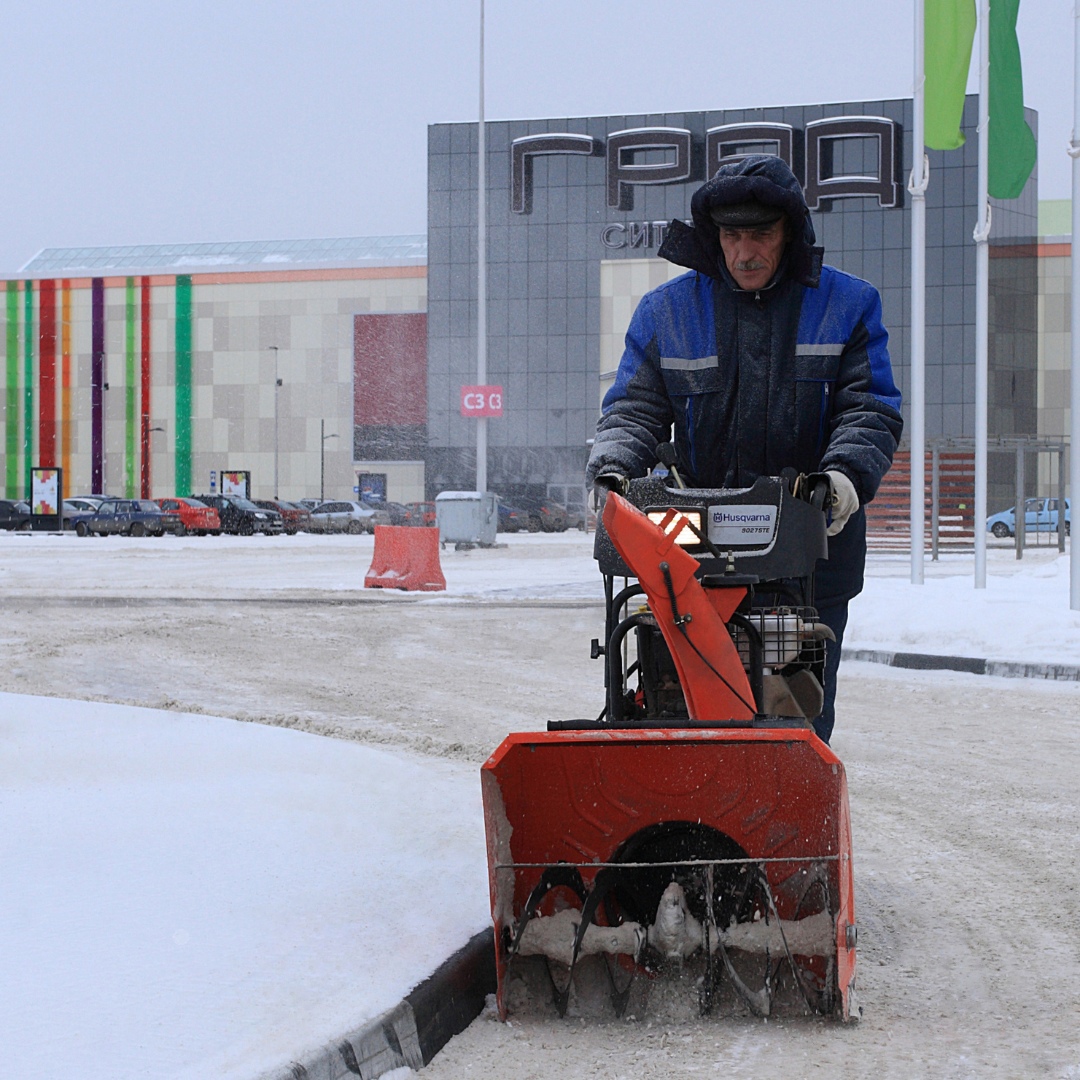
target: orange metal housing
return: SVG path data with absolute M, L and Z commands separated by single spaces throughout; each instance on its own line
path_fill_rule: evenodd
M 586 888 L 591 888 L 600 865 L 612 861 L 621 845 L 644 828 L 663 822 L 699 822 L 731 838 L 754 860 L 780 860 L 763 864 L 781 919 L 798 918 L 799 878 L 809 866 L 826 873 L 836 935 L 836 979 L 844 1018 L 848 1019 L 855 968 L 854 911 L 849 814 L 845 772 L 837 756 L 808 729 L 735 729 L 571 731 L 510 735 L 481 769 L 498 973 L 499 1012 L 505 1019 L 506 930 L 512 933 L 545 867 L 561 862 L 579 865 Z

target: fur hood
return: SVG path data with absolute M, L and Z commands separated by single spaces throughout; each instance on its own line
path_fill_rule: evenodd
M 753 155 L 720 167 L 713 178 L 696 191 L 691 200 L 692 227 L 679 219 L 671 222 L 659 255 L 674 263 L 733 284 L 724 264 L 716 226 L 710 215 L 715 206 L 739 203 L 753 198 L 767 205 L 779 207 L 787 214 L 792 230 L 792 240 L 782 266 L 782 272 L 805 286 L 816 287 L 819 281 L 823 250 L 815 246 L 816 236 L 801 186 L 791 170 L 781 158 L 770 155 Z

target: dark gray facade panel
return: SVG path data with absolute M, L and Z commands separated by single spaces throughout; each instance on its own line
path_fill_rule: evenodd
M 504 343 L 509 327 L 509 305 L 505 297 L 505 289 L 503 297 L 493 297 L 489 288 L 487 306 L 488 332 L 495 337 L 497 342 Z M 489 343 L 489 369 L 491 366 L 491 347 Z
M 450 136 L 451 126 L 446 124 L 428 126 L 428 155 L 447 154 L 450 150 Z
M 878 196 L 824 199 L 812 218 L 829 263 L 869 280 L 879 288 L 898 384 L 908 389 L 910 297 L 910 196 L 905 189 L 911 166 L 911 103 L 906 99 L 701 112 L 492 122 L 487 126 L 488 322 L 488 379 L 505 387 L 505 416 L 489 421 L 489 486 L 504 493 L 551 483 L 577 483 L 595 424 L 599 386 L 600 263 L 606 259 L 655 257 L 662 230 L 653 224 L 689 217 L 690 196 L 704 180 L 705 132 L 731 123 L 783 123 L 792 126 L 795 169 L 807 170 L 805 125 L 838 117 L 881 116 L 898 124 L 900 154 L 894 177 L 898 206 L 880 206 Z M 429 488 L 470 487 L 475 479 L 475 423 L 459 417 L 459 386 L 475 381 L 476 215 L 476 126 L 454 123 L 429 129 Z M 927 433 L 972 435 L 976 194 L 977 184 L 977 101 L 971 97 L 964 107 L 965 146 L 956 152 L 930 152 L 930 184 L 927 197 Z M 1017 201 L 993 204 L 991 368 L 1001 376 L 991 380 L 992 434 L 1012 434 L 1034 418 L 1033 373 L 1036 353 L 1034 259 L 1019 249 L 1036 236 L 1037 176 Z M 691 132 L 691 180 L 630 186 L 627 210 L 610 204 L 607 153 L 610 134 L 644 126 L 685 129 Z M 562 132 L 592 137 L 594 152 L 531 155 L 530 213 L 511 211 L 511 142 L 517 138 Z M 879 161 L 876 140 L 841 140 L 826 149 L 821 173 L 874 175 Z M 671 164 L 668 151 L 633 151 L 633 164 Z
M 429 153 L 428 168 L 429 192 L 445 192 L 451 189 L 450 155 L 446 154 Z

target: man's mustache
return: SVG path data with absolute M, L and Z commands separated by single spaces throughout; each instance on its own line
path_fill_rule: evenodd
M 752 259 L 753 260 L 736 261 L 735 266 L 735 270 L 742 272 L 747 272 L 761 270 L 766 268 L 766 264 L 760 260 Z

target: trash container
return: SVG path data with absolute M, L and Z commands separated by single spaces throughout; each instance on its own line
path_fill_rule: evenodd
M 442 543 L 495 545 L 498 519 L 497 497 L 494 493 L 473 491 L 445 491 L 437 494 L 435 499 L 436 521 Z

